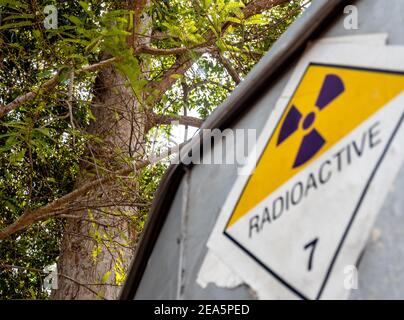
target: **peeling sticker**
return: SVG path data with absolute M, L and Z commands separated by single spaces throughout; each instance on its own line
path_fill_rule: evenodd
M 236 274 L 225 264 L 219 259 L 209 250 L 205 257 L 199 273 L 198 275 L 197 282 L 202 288 L 206 288 L 209 283 L 212 283 L 219 287 L 231 289 L 235 288 L 243 284 L 242 279 Z
M 208 250 L 198 275 L 197 282 L 203 289 L 210 283 L 212 283 L 219 287 L 231 289 L 243 284 L 243 280 L 218 258 L 216 256 L 211 250 Z M 333 37 L 323 38 L 315 42 L 315 45 L 339 43 L 360 43 L 366 45 L 379 45 L 381 46 L 386 44 L 388 37 L 388 33 L 381 33 L 379 34 L 368 34 L 352 36 Z M 280 100 L 287 98 L 283 101 L 286 103 L 290 96 L 281 96 Z M 254 297 L 258 298 L 258 294 L 251 289 L 254 293 Z M 313 46 L 312 42 L 309 46 Z
M 235 275 L 248 285 L 263 299 L 339 299 L 348 297 L 349 291 L 344 286 L 344 266 L 354 265 L 368 238 L 374 221 L 389 190 L 388 186 L 392 184 L 404 159 L 404 151 L 398 142 L 404 140 L 404 47 L 373 46 L 332 42 L 313 46 L 304 54 L 282 95 L 290 99 L 280 99 L 269 119 L 257 144 L 258 157 L 256 169 L 248 176 L 239 176 L 223 208 L 208 243 L 209 252 L 200 271 L 198 283 L 205 285 L 210 282 L 226 287 L 233 284 Z

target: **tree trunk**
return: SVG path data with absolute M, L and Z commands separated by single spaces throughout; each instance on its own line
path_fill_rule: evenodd
M 78 218 L 68 219 L 63 238 L 58 264 L 58 289 L 51 294 L 54 299 L 117 299 L 128 267 L 133 256 L 134 243 L 137 237 L 133 221 L 137 214 L 135 202 L 138 187 L 134 179 L 118 179 L 111 184 L 101 186 L 88 196 L 88 201 L 79 201 L 87 209 L 75 214 Z M 89 133 L 101 138 L 101 143 L 88 147 L 92 157 L 111 171 L 119 170 L 128 159 L 144 156 L 144 139 L 147 117 L 125 76 L 111 66 L 99 72 L 95 84 L 92 110 L 95 120 L 90 124 Z M 138 34 L 147 34 L 152 31 L 145 32 L 150 19 L 143 11 L 149 4 L 149 0 L 126 0 L 126 8 L 134 12 L 134 27 L 126 45 L 135 48 L 150 42 L 150 37 L 139 37 Z M 77 187 L 87 182 L 90 177 L 83 175 L 76 183 Z M 96 163 L 93 170 L 98 175 L 101 170 Z M 109 58 L 104 55 L 103 60 Z
M 132 257 L 132 249 L 136 234 L 130 222 L 136 211 L 134 207 L 121 204 L 131 202 L 136 196 L 136 186 L 128 180 L 125 186 L 115 184 L 100 186 L 98 190 L 89 195 L 87 203 L 82 204 L 86 207 L 90 207 L 93 202 L 109 205 L 103 208 L 89 209 L 74 213 L 78 218 L 68 219 L 62 243 L 58 266 L 59 279 L 58 288 L 53 294 L 53 299 L 92 299 L 97 298 L 114 299 L 118 298 L 121 283 L 128 265 Z M 89 128 L 89 133 L 102 138 L 102 145 L 90 146 L 91 153 L 97 160 L 101 159 L 109 169 L 122 165 L 123 158 L 142 154 L 144 126 L 144 117 L 130 88 L 125 85 L 126 79 L 112 67 L 108 67 L 98 75 L 93 106 L 93 113 L 96 119 Z M 87 182 L 89 178 L 83 177 L 77 181 L 77 187 Z M 131 190 L 133 194 L 122 195 L 122 187 L 126 187 L 125 192 Z M 95 172 L 99 175 L 100 169 L 95 168 Z

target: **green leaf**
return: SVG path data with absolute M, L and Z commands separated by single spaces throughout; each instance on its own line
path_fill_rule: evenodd
M 41 134 L 50 138 L 52 138 L 50 129 L 48 128 L 37 128 L 35 129 L 34 130 L 34 131 L 39 132 Z
M 87 2 L 83 1 L 78 1 L 79 5 L 86 11 L 88 12 L 89 10 L 89 4 Z
M 13 147 L 17 145 L 18 144 L 18 140 L 17 135 L 10 135 L 10 136 L 6 141 L 5 146 L 9 147 Z
M 0 5 L 4 6 L 8 5 L 12 8 L 20 9 L 18 8 L 26 9 L 28 8 L 28 4 L 24 3 L 20 1 L 14 0 L 1 0 L 0 3 Z
M 14 162 L 15 163 L 19 162 L 24 158 L 26 151 L 26 149 L 23 149 L 20 151 L 12 157 Z
M 248 25 L 265 25 L 269 24 L 269 22 L 265 17 L 265 16 L 261 14 L 256 14 L 258 15 L 255 15 L 246 20 L 245 24 Z
M 0 30 L 13 29 L 15 29 L 27 26 L 32 26 L 33 24 L 33 22 L 29 21 L 22 21 L 22 22 L 6 24 L 2 26 L 0 26 Z
M 90 43 L 85 49 L 86 53 L 95 52 L 95 51 L 99 46 L 103 38 L 104 37 L 100 36 L 91 41 Z
M 92 254 L 93 261 L 96 261 L 99 254 L 101 253 L 102 249 L 100 246 L 95 246 L 94 249 L 93 249 L 91 254 Z
M 81 20 L 75 16 L 69 15 L 70 16 L 66 16 L 66 18 L 77 26 L 81 26 L 83 24 Z
M 241 2 L 229 2 L 229 3 L 225 5 L 225 10 L 229 12 L 235 11 L 235 9 L 243 8 L 246 6 Z
M 174 79 L 179 79 L 183 78 L 183 75 L 181 74 L 173 74 L 169 76 Z
M 16 209 L 15 205 L 8 200 L 5 201 L 5 206 L 11 211 L 13 212 L 17 210 Z
M 214 33 L 217 38 L 219 38 L 219 35 L 217 31 L 213 26 L 209 26 L 210 30 Z
M 32 14 L 20 14 L 16 15 L 11 15 L 2 19 L 3 22 L 6 21 L 20 19 L 34 19 L 35 16 Z
M 241 20 L 235 17 L 227 17 L 226 21 L 232 22 L 234 23 L 241 24 Z
M 109 278 L 111 274 L 111 271 L 107 271 L 103 276 L 101 280 L 101 284 L 105 284 Z
M 211 6 L 212 2 L 212 0 L 204 0 L 203 3 L 205 9 L 207 9 Z

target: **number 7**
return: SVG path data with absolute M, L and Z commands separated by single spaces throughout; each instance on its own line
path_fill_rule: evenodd
M 312 248 L 310 252 L 308 264 L 307 269 L 308 267 L 308 271 L 311 271 L 312 267 L 313 258 L 315 249 L 318 241 L 318 238 L 315 238 L 315 239 L 308 243 L 304 246 L 304 250 L 308 250 L 311 246 Z

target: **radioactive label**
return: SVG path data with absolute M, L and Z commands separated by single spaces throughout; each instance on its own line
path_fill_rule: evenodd
M 276 122 L 272 124 L 272 130 L 261 149 L 254 171 L 238 185 L 235 198 L 229 200 L 224 209 L 228 211 L 224 223 L 220 223 L 222 236 L 228 239 L 249 261 L 245 269 L 238 266 L 234 257 L 228 259 L 231 246 L 227 245 L 220 249 L 219 238 L 215 235 L 209 242 L 209 247 L 243 278 L 252 279 L 258 288 L 263 270 L 296 297 L 304 299 L 320 299 L 352 227 L 366 217 L 366 213 L 357 218 L 366 201 L 368 206 L 372 201 L 368 196 L 369 190 L 374 189 L 373 181 L 385 159 L 397 134 L 401 128 L 404 116 L 404 72 L 345 65 L 335 65 L 323 63 L 308 63 Z M 243 272 L 250 272 L 259 267 L 259 274 L 243 276 Z

